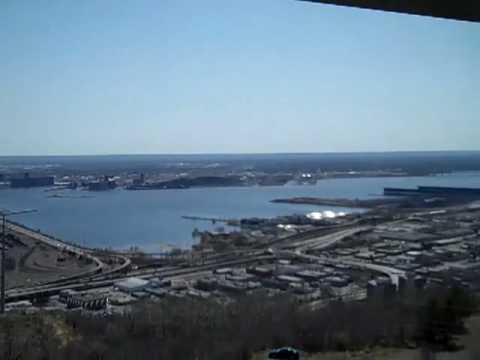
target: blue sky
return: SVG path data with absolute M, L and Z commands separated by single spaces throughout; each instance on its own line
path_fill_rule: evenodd
M 0 155 L 68 154 L 302 152 L 420 150 L 479 150 L 480 120 L 480 24 L 322 5 L 286 0 L 188 0 L 110 0 L 94 1 L 40 0 L 36 1 L 2 0 L 0 6 L 0 83 Z

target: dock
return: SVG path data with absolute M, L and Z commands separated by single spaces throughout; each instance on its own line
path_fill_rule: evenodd
M 238 224 L 239 222 L 238 220 L 232 219 L 214 217 L 210 217 L 192 216 L 188 216 L 186 215 L 181 217 L 184 219 L 196 221 L 205 221 L 212 222 L 212 224 L 219 223 L 224 223 L 232 225 L 233 224 Z

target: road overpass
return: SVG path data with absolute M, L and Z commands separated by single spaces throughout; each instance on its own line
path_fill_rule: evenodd
M 62 241 L 41 233 L 37 231 L 32 230 L 24 226 L 11 222 L 7 222 L 7 227 L 10 232 L 21 234 L 42 243 L 55 249 L 64 251 L 86 258 L 90 260 L 95 264 L 95 268 L 74 276 L 75 278 L 80 277 L 87 276 L 102 271 L 105 265 L 99 258 L 93 255 L 81 248 L 74 245 L 68 244 Z
M 322 236 L 290 244 L 289 249 L 293 250 L 283 250 L 278 252 L 279 256 L 281 254 L 294 258 L 301 258 L 311 262 L 314 262 L 333 265 L 341 264 L 350 266 L 358 269 L 380 273 L 389 277 L 394 284 L 398 286 L 399 278 L 406 276 L 406 272 L 392 267 L 358 261 L 343 259 L 327 258 L 311 254 L 307 254 L 304 252 L 313 251 L 324 250 L 331 247 L 349 237 L 359 233 L 371 230 L 374 227 L 368 226 L 359 226 L 354 228 L 340 231 Z
M 313 237 L 310 239 L 291 244 L 286 246 L 286 248 L 294 248 L 300 252 L 304 252 L 310 250 L 322 250 L 332 246 L 340 242 L 349 237 L 357 234 L 363 232 L 371 230 L 373 228 L 370 226 L 359 226 L 354 228 L 348 229 L 325 235 L 317 237 Z
M 113 274 L 107 278 L 101 278 L 97 280 L 90 281 L 89 279 L 80 279 L 67 284 L 59 284 L 31 287 L 33 288 L 12 289 L 7 291 L 7 302 L 12 302 L 24 300 L 31 300 L 40 297 L 55 295 L 66 289 L 81 291 L 112 286 L 115 282 L 129 278 L 133 276 L 145 279 L 150 279 L 160 276 L 167 279 L 181 279 L 184 277 L 190 277 L 200 275 L 208 271 L 212 271 L 219 268 L 251 264 L 263 261 L 270 261 L 276 258 L 271 255 L 257 255 L 233 260 L 215 262 L 210 264 L 184 268 L 180 267 L 174 268 L 164 269 L 153 271 L 146 270 L 124 274 Z

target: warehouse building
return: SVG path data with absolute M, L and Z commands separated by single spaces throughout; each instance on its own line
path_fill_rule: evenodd
M 150 282 L 146 280 L 139 278 L 132 277 L 115 283 L 114 285 L 118 290 L 131 294 L 135 292 L 142 291 L 149 286 Z
M 12 178 L 10 181 L 10 186 L 13 188 L 23 188 L 38 187 L 53 186 L 55 178 L 53 176 L 35 177 L 30 177 L 29 173 L 25 173 L 23 177 L 19 178 Z

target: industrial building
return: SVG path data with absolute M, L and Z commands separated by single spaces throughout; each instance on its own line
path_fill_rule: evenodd
M 23 177 L 19 178 L 12 178 L 10 181 L 10 186 L 13 188 L 23 188 L 38 187 L 53 186 L 54 184 L 55 178 L 52 176 L 35 177 L 31 177 L 29 173 L 25 173 Z
M 105 176 L 103 180 L 99 181 L 95 181 L 88 183 L 87 187 L 89 191 L 103 191 L 115 189 L 117 185 L 116 181 L 111 179 L 107 176 Z
M 115 288 L 116 288 L 121 291 L 132 294 L 132 293 L 140 291 L 142 291 L 151 283 L 147 280 L 146 280 L 139 278 L 132 277 L 127 279 L 119 281 L 114 284 Z
M 430 186 L 418 186 L 417 189 L 388 188 L 384 188 L 384 196 L 394 196 L 435 195 L 464 196 L 480 196 L 480 189 L 476 188 L 460 188 L 452 187 Z

